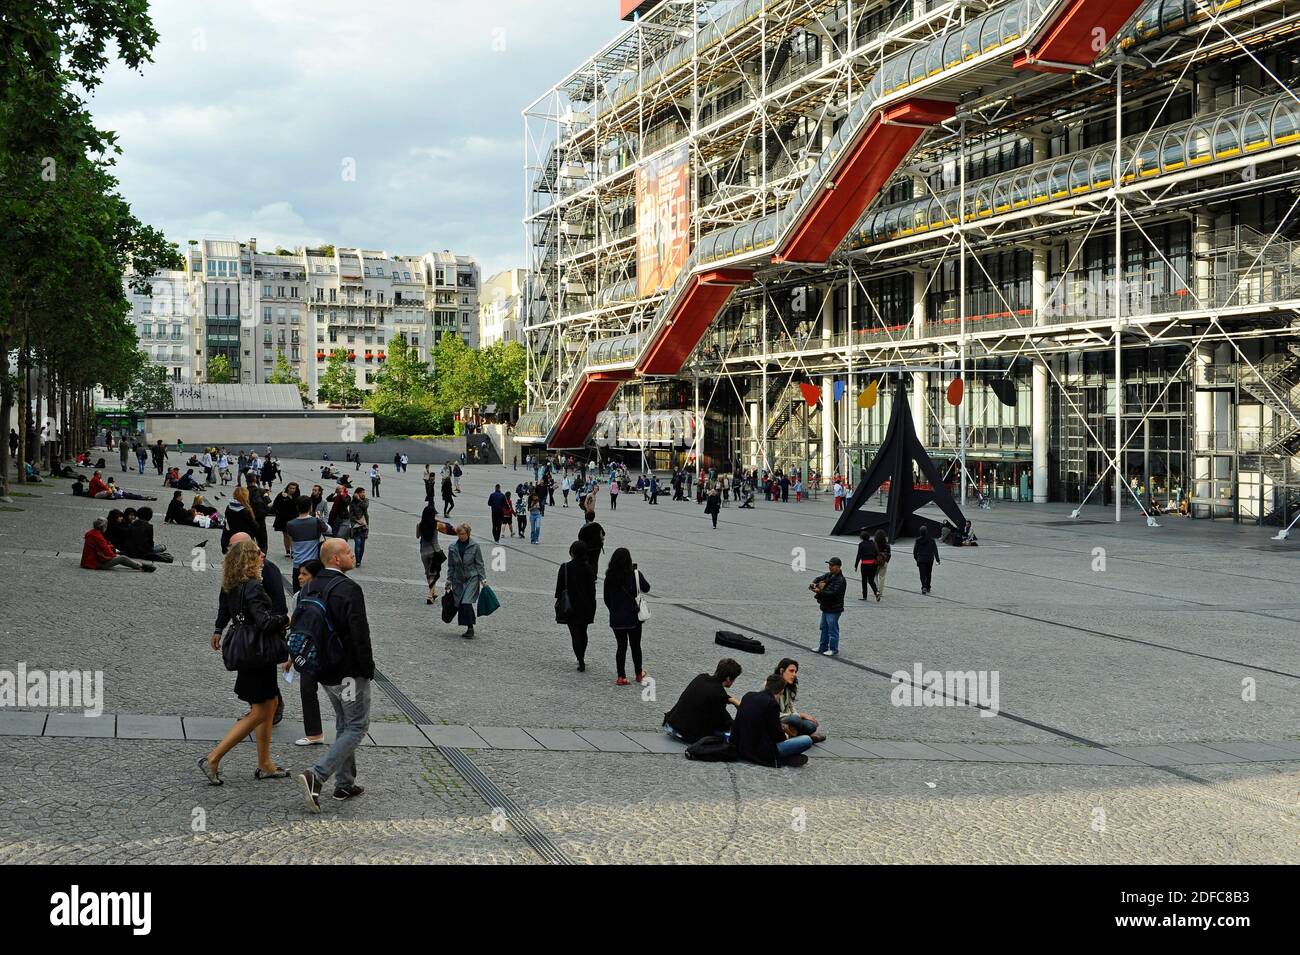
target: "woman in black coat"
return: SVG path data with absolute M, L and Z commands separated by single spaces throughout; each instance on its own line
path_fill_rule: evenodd
M 704 510 L 706 514 L 711 516 L 713 529 L 717 529 L 718 516 L 720 511 L 720 495 L 718 489 L 715 487 L 710 490 L 706 500 Z
M 573 541 L 569 550 L 571 560 L 560 567 L 557 576 L 555 597 L 558 601 L 562 594 L 567 593 L 569 600 L 569 613 L 566 621 L 570 634 L 578 672 L 585 672 L 585 654 L 588 642 L 588 627 L 594 620 L 596 609 L 595 581 L 590 572 L 587 546 L 581 541 Z
M 641 647 L 642 622 L 639 618 L 637 600 L 639 593 L 649 593 L 650 584 L 633 563 L 628 548 L 618 548 L 613 553 L 607 566 L 603 593 L 605 606 L 609 609 L 610 624 L 617 642 L 616 662 L 618 674 L 616 685 L 624 686 L 629 684 L 625 671 L 627 649 L 631 646 L 637 682 L 643 682 L 646 676 L 643 666 Z
M 880 594 L 877 588 L 876 581 L 878 550 L 870 531 L 863 529 L 855 560 L 855 569 L 860 570 L 862 582 L 862 595 L 861 600 L 868 600 L 868 586 L 876 597 L 876 601 L 880 601 Z
M 287 523 L 297 518 L 297 504 L 300 493 L 299 485 L 295 482 L 290 482 L 276 496 L 273 503 L 274 522 L 272 526 L 274 530 L 282 533 L 286 557 L 292 559 L 292 541 L 287 532 Z
M 249 534 L 252 539 L 257 540 L 258 524 L 249 501 L 249 495 L 246 486 L 237 486 L 232 494 L 233 501 L 225 509 L 225 529 L 222 535 L 221 544 L 222 554 L 228 553 L 230 537 L 241 532 Z

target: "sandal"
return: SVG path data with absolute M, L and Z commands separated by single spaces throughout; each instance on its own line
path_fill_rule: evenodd
M 224 781 L 221 777 L 218 771 L 212 768 L 209 762 L 208 757 L 204 756 L 197 762 L 200 769 L 208 779 L 210 785 L 216 786 L 223 785 Z
M 271 772 L 264 772 L 260 767 L 255 769 L 254 778 L 258 780 L 281 778 L 286 778 L 290 775 L 289 771 L 278 766 Z

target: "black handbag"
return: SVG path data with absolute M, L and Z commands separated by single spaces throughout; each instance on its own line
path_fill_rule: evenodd
M 459 610 L 454 591 L 450 589 L 444 593 L 441 602 L 441 618 L 444 623 L 450 623 L 457 615 Z
M 572 602 L 567 587 L 567 564 L 562 565 L 564 579 L 563 588 L 560 595 L 555 600 L 555 619 L 557 624 L 567 624 L 572 613 Z
M 221 649 L 224 666 L 230 671 L 278 665 L 288 658 L 288 647 L 283 633 L 279 631 L 259 630 L 248 621 L 244 611 L 242 586 L 239 592 L 240 609 L 232 615 L 232 620 L 221 641 Z

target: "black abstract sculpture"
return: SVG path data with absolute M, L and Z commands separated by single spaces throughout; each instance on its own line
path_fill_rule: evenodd
M 926 452 L 915 432 L 904 379 L 900 377 L 895 389 L 890 419 L 885 439 L 831 532 L 835 536 L 857 536 L 862 531 L 883 528 L 891 542 L 902 536 L 917 537 L 923 527 L 933 536 L 943 527 L 938 521 L 916 515 L 916 510 L 933 501 L 958 529 L 965 526 L 964 515 L 944 484 L 937 468 Z M 887 509 L 884 513 L 866 510 L 864 505 L 887 480 L 889 484 Z M 931 486 L 931 490 L 919 490 L 914 487 L 913 462 Z

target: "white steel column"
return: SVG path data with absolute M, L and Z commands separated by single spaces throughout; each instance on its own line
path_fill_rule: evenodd
M 966 125 L 964 117 L 960 122 L 960 142 L 958 158 L 959 174 L 959 212 L 958 223 L 959 245 L 959 376 L 962 381 L 963 395 L 958 410 L 960 504 L 965 508 L 967 494 L 966 427 L 968 418 L 967 411 L 969 396 L 965 394 L 966 358 L 967 353 L 966 330 L 967 291 L 966 286 L 966 264 L 967 250 L 965 234 L 965 217 L 966 201 L 965 188 L 966 174 L 965 165 Z
M 1122 457 L 1123 435 L 1122 422 L 1123 400 L 1122 365 L 1122 344 L 1121 340 L 1122 318 L 1121 300 L 1123 285 L 1122 203 L 1119 188 L 1123 181 L 1122 152 L 1121 146 L 1122 130 L 1122 59 L 1118 59 L 1116 65 L 1115 153 L 1113 169 L 1118 170 L 1114 180 L 1115 217 L 1114 236 L 1114 306 L 1115 311 L 1114 334 L 1114 414 L 1115 522 L 1121 522 L 1122 497 L 1126 484 Z
M 836 470 L 834 413 L 834 379 L 830 376 L 823 376 L 821 380 L 822 399 L 821 416 L 821 461 L 819 469 L 823 474 L 833 474 Z M 820 313 L 822 348 L 828 351 L 832 344 L 833 310 L 833 295 L 825 294 L 822 298 Z
M 910 403 L 915 430 L 923 446 L 930 443 L 928 439 L 930 430 L 928 426 L 926 409 L 928 386 L 928 372 L 912 372 Z M 911 325 L 913 339 L 919 342 L 925 335 L 926 304 L 925 299 L 927 285 L 925 272 L 919 269 L 912 272 L 912 292 L 913 300 Z
M 1048 502 L 1049 472 L 1048 454 L 1050 437 L 1049 418 L 1049 400 L 1050 376 L 1045 357 L 1032 358 L 1032 406 L 1031 429 L 1032 453 L 1032 499 L 1035 504 Z M 1048 247 L 1034 246 L 1032 264 L 1032 301 L 1033 321 L 1036 326 L 1046 324 L 1049 260 Z M 1049 156 L 1049 141 L 1045 135 L 1037 135 L 1031 138 L 1034 162 L 1046 160 Z

